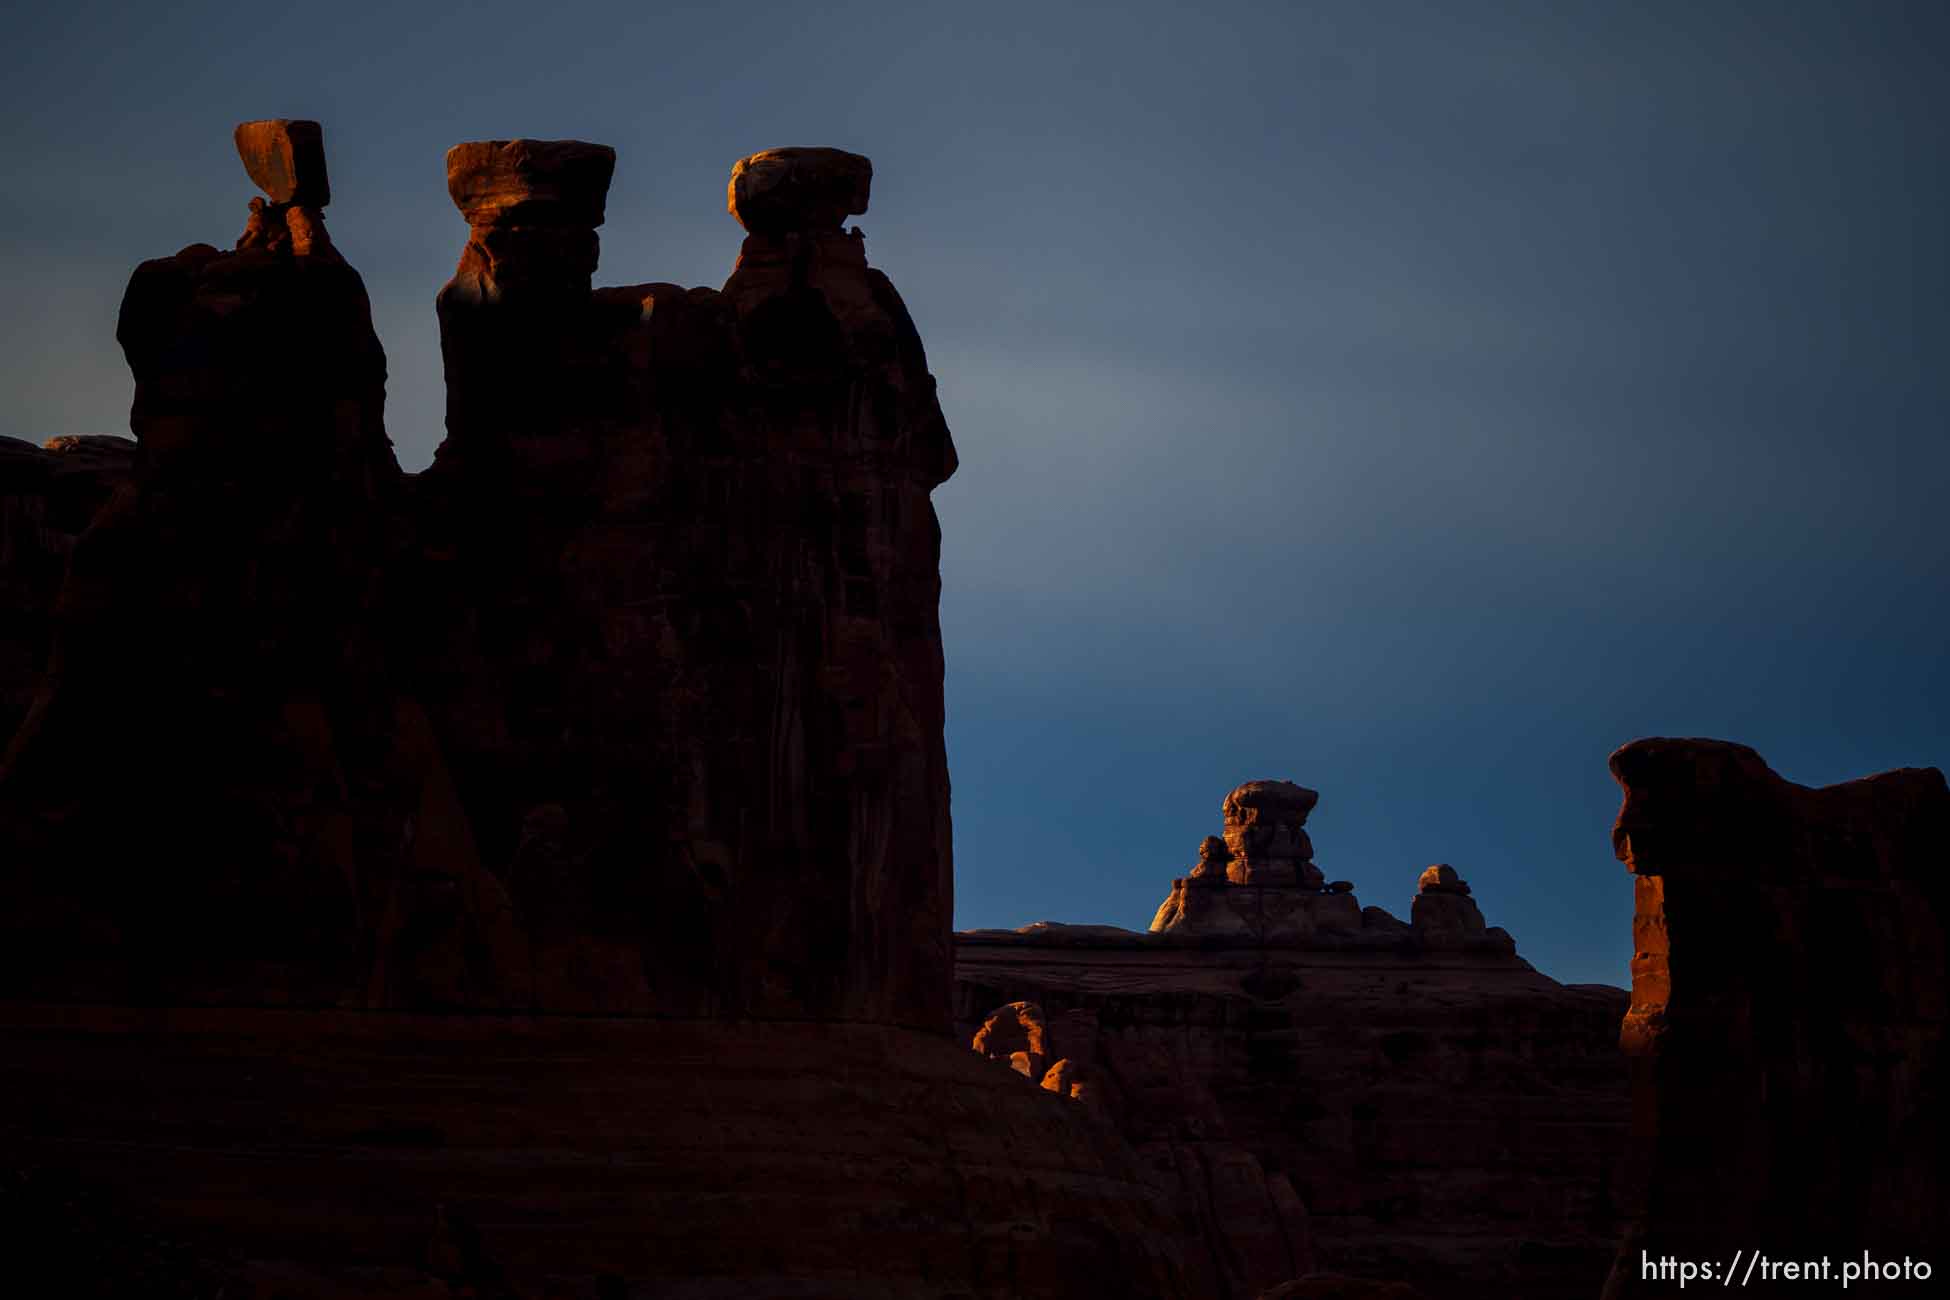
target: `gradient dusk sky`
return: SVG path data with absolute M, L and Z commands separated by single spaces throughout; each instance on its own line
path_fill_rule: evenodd
M 325 123 L 335 244 L 365 276 L 391 369 L 387 423 L 407 469 L 423 468 L 442 434 L 435 296 L 465 242 L 441 162 L 453 142 L 520 135 L 601 140 L 619 150 L 598 283 L 722 283 L 741 239 L 722 202 L 732 161 L 778 144 L 839 145 L 875 161 L 868 254 L 898 284 L 928 345 L 963 467 L 939 492 L 959 926 L 1012 926 L 1043 919 L 1143 927 L 1240 780 L 1286 776 L 1323 792 L 1310 827 L 1323 870 L 1403 917 L 1421 867 L 1451 861 L 1532 963 L 1563 981 L 1629 982 L 1631 887 L 1607 840 L 1618 797 L 1605 756 L 1643 734 L 1709 735 L 1751 743 L 1788 779 L 1820 785 L 1897 766 L 1950 764 L 1950 329 L 1946 329 L 1950 6 L 1935 0 L 1267 4 L 529 4 L 31 4 L 13 10 L 0 63 L 8 183 L 0 197 L 0 434 L 125 433 L 132 385 L 112 336 L 121 289 L 138 260 L 237 237 L 252 193 L 230 143 L 237 120 L 302 115 Z

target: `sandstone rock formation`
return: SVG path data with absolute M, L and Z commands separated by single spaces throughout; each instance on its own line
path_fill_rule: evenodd
M 1040 1007 L 1033 1003 L 1017 1001 L 997 1009 L 988 1016 L 973 1037 L 972 1048 L 979 1054 L 1008 1062 L 1012 1069 L 1033 1080 L 1042 1081 L 1053 1062 L 1048 1047 L 1048 1030 Z
M 1209 836 L 1200 844 L 1200 862 L 1177 881 L 1152 920 L 1151 931 L 1183 940 L 1261 943 L 1276 947 L 1310 943 L 1397 946 L 1406 934 L 1423 947 L 1470 947 L 1513 955 L 1515 946 L 1506 931 L 1487 927 L 1466 886 L 1447 863 L 1424 871 L 1409 926 L 1379 908 L 1362 909 L 1348 880 L 1328 882 L 1313 860 L 1313 845 L 1303 825 L 1320 798 L 1316 792 L 1287 781 L 1251 781 L 1230 792 L 1222 803 L 1225 839 Z
M 725 292 L 660 285 L 589 291 L 613 150 L 577 142 L 494 141 L 456 147 L 448 184 L 470 227 L 459 269 L 438 300 L 450 392 L 449 437 L 427 475 L 400 475 L 383 428 L 384 363 L 357 273 L 323 243 L 324 160 L 315 123 L 265 122 L 239 128 L 239 152 L 265 190 L 234 253 L 199 245 L 136 272 L 119 329 L 137 379 L 134 426 L 145 460 L 131 497 L 79 548 L 42 709 L 0 783 L 0 831 L 17 895 L 117 938 L 107 959 L 40 916 L 9 955 L 39 990 L 183 1000 L 795 1016 L 946 1026 L 951 868 L 938 623 L 938 527 L 927 495 L 955 463 L 918 337 L 889 281 L 865 265 L 863 243 L 778 199 L 834 171 L 864 204 L 864 160 L 826 150 L 794 155 Z M 186 873 L 132 872 L 99 907 L 57 861 L 141 862 L 156 843 L 204 846 Z M 152 775 L 128 788 L 88 781 L 104 735 L 120 733 L 122 761 Z
M 1950 924 L 1950 789 L 1936 769 L 1906 769 L 1815 790 L 1786 782 L 1748 747 L 1711 740 L 1647 739 L 1622 747 L 1610 760 L 1624 797 L 1613 834 L 1617 854 L 1635 876 L 1633 991 L 1621 1038 L 1633 1070 L 1632 1219 L 1607 1296 L 1666 1295 L 1672 1282 L 1642 1277 L 1642 1256 L 1725 1260 L 1739 1248 L 1793 1260 L 1928 1260 L 1938 1268 L 1950 1228 L 1950 1130 L 1941 1107 L 1950 1064 L 1946 1001 Z M 1877 1287 L 1854 1283 L 1848 1293 L 1913 1294 L 1914 1279 Z M 1806 1291 L 1807 1281 L 1778 1282 L 1781 1293 Z
M 1505 932 L 1488 928 L 1453 867 L 1430 867 L 1410 925 L 1305 875 L 1298 831 L 1316 796 L 1288 783 L 1253 782 L 1224 804 L 1231 848 L 1204 841 L 1200 869 L 1177 881 L 1151 932 L 1049 924 L 957 935 L 957 1020 L 976 1049 L 1081 1102 L 1125 1133 L 1207 1250 L 1191 1260 L 1196 1291 L 1248 1298 L 1319 1268 L 1360 1279 L 1308 1281 L 1286 1295 L 1391 1294 L 1382 1284 L 1412 1283 L 1430 1297 L 1590 1297 L 1600 1288 L 1618 1231 L 1615 1179 L 1626 1127 L 1626 1082 L 1615 1036 L 1627 995 L 1607 986 L 1561 986 L 1522 962 Z M 1277 844 L 1293 867 L 1287 884 L 1229 883 L 1221 873 L 1229 852 L 1261 867 Z
M 919 338 L 890 281 L 866 265 L 863 241 L 774 205 L 773 220 L 748 236 L 724 292 L 651 284 L 587 291 L 613 154 L 598 145 L 517 140 L 457 146 L 448 156 L 449 188 L 471 224 L 467 249 L 438 303 L 449 392 L 448 439 L 421 482 L 424 688 L 485 857 L 510 885 L 535 952 L 537 1006 L 559 1010 L 796 1016 L 945 1026 L 952 882 L 937 599 L 939 530 L 928 495 L 956 466 Z M 792 173 L 817 192 L 823 168 L 853 156 L 817 150 Z
M 251 216 L 236 248 L 288 251 L 298 256 L 325 260 L 338 258 L 324 226 L 322 209 L 329 204 L 330 194 L 321 127 L 314 121 L 278 119 L 242 123 L 236 128 L 235 142 L 248 174 L 271 200 L 253 199 L 250 204 Z
M 1411 908 L 1411 924 L 1417 933 L 1427 936 L 1477 936 L 1486 933 L 1486 926 L 1480 910 L 1471 897 L 1471 888 L 1449 864 L 1436 864 L 1427 868 L 1418 880 L 1418 891 Z
M 1214 885 L 1225 883 L 1227 879 L 1227 870 L 1233 859 L 1233 854 L 1220 836 L 1206 836 L 1201 842 L 1199 849 L 1199 861 L 1188 874 L 1187 880 L 1201 884 Z
M 200 243 L 136 269 L 117 326 L 136 384 L 132 444 L 111 438 L 0 445 L 0 1242 L 18 1276 L 60 1274 L 65 1293 L 341 1298 L 1244 1296 L 1590 1296 L 1630 1205 L 1636 1209 L 1614 1292 L 1640 1295 L 1635 1251 L 1723 1258 L 1727 1247 L 1923 1254 L 1945 1238 L 1944 856 L 1950 797 L 1935 771 L 1803 791 L 1736 745 L 1655 740 L 1620 750 L 1619 852 L 1638 877 L 1639 953 L 1623 1042 L 1635 1055 L 1636 1174 L 1613 1177 L 1626 1126 L 1617 1044 L 1622 990 L 1555 984 L 1521 960 L 1452 866 L 1427 869 L 1406 923 L 1324 877 L 1305 827 L 1318 795 L 1287 781 L 1241 785 L 1148 932 L 1050 924 L 950 938 L 951 870 L 933 490 L 956 462 L 914 322 L 845 219 L 867 209 L 871 165 L 841 150 L 768 150 L 735 166 L 726 201 L 748 235 L 724 288 L 591 287 L 615 152 L 579 141 L 477 141 L 447 157 L 467 244 L 439 301 L 449 434 L 427 474 L 401 474 L 383 426 L 385 363 L 360 279 L 324 231 L 330 188 L 318 125 L 283 119 L 240 126 L 237 151 L 261 189 L 230 252 Z
M 872 171 L 868 158 L 834 149 L 786 148 L 763 151 L 735 163 L 727 191 L 727 210 L 752 234 L 778 238 L 797 233 L 820 235 L 837 233 L 848 215 L 864 214 L 868 209 Z
M 1227 878 L 1236 884 L 1291 885 L 1319 889 L 1325 881 L 1313 862 L 1313 846 L 1303 826 L 1318 800 L 1318 793 L 1287 781 L 1251 781 L 1230 792 L 1223 803 L 1225 839 L 1232 856 Z
M 131 426 L 140 448 L 133 474 L 75 541 L 37 699 L 0 767 L 0 969 L 10 992 L 123 1001 L 395 1004 L 415 999 L 508 1004 L 502 977 L 522 974 L 504 896 L 478 865 L 443 841 L 464 836 L 448 777 L 422 714 L 392 667 L 392 571 L 402 481 L 383 424 L 385 364 L 359 275 L 338 256 L 313 256 L 288 235 L 223 252 L 200 243 L 135 270 L 116 330 L 136 381 Z M 261 234 L 268 209 L 257 203 L 249 221 Z
M 248 175 L 275 204 L 322 208 L 330 203 L 330 187 L 325 158 L 322 126 L 311 120 L 273 119 L 241 123 L 234 130 L 235 143 Z
M 136 378 L 136 464 L 78 527 L 56 454 L 5 447 L 6 577 L 45 602 L 57 556 L 70 551 L 50 637 L 36 614 L 13 663 L 43 665 L 0 780 L 0 1179 L 84 1189 L 74 1203 L 118 1207 L 66 1227 L 142 1238 L 59 1261 L 75 1294 L 130 1291 L 118 1264 L 238 1296 L 275 1297 L 1183 1296 L 1187 1234 L 1122 1139 L 1085 1108 L 989 1066 L 949 1038 L 951 869 L 933 489 L 956 465 L 919 338 L 898 296 L 838 219 L 866 206 L 866 160 L 828 150 L 747 159 L 732 190 L 751 232 L 724 291 L 656 284 L 590 289 L 613 152 L 577 142 L 483 141 L 448 155 L 449 188 L 468 223 L 466 251 L 437 304 L 449 390 L 448 437 L 425 475 L 400 473 L 383 426 L 385 364 L 359 277 L 325 238 L 322 133 L 281 120 L 239 128 L 239 154 L 261 187 L 235 250 L 196 245 L 136 270 L 117 331 Z

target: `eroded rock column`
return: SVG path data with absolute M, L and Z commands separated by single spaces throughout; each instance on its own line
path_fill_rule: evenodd
M 6 990 L 14 996 L 241 1005 L 503 1006 L 525 1002 L 526 965 L 500 885 L 483 871 L 423 713 L 395 676 L 392 644 L 407 597 L 397 586 L 404 531 L 402 482 L 383 420 L 386 365 L 361 279 L 325 236 L 323 209 L 330 199 L 321 129 L 313 121 L 271 120 L 240 125 L 235 140 L 246 170 L 262 187 L 232 252 L 201 243 L 138 267 L 123 299 L 117 333 L 134 377 L 135 472 L 74 543 L 48 666 L 0 775 L 0 857 Z
M 1250 781 L 1228 794 L 1223 805 L 1226 844 L 1233 855 L 1226 874 L 1234 884 L 1297 886 L 1318 890 L 1325 884 L 1323 875 L 1313 863 L 1313 846 L 1304 824 L 1319 799 L 1318 793 L 1287 781 Z
M 928 495 L 956 463 L 919 339 L 890 281 L 866 264 L 863 236 L 839 223 L 866 206 L 870 164 L 840 150 L 788 150 L 756 155 L 735 167 L 730 206 L 750 231 L 723 292 L 659 283 L 588 289 L 612 153 L 582 142 L 499 141 L 457 146 L 448 157 L 450 191 L 470 224 L 467 250 L 438 303 L 449 390 L 448 437 L 425 481 L 427 623 L 425 680 L 487 856 L 509 882 L 535 953 L 537 1001 L 549 1009 L 880 1020 L 939 1028 L 947 1025 L 951 873 L 938 614 L 938 527 Z

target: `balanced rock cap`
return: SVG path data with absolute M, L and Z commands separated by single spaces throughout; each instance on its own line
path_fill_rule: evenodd
M 1471 889 L 1450 864 L 1435 864 L 1426 868 L 1421 874 L 1418 884 L 1418 894 L 1438 893 L 1469 894 Z
M 235 144 L 248 176 L 275 203 L 321 208 L 329 204 L 330 192 L 324 152 L 322 127 L 317 121 L 297 119 L 268 119 L 241 123 L 234 129 Z
M 762 151 L 734 163 L 727 191 L 727 209 L 750 234 L 774 236 L 797 232 L 838 232 L 847 216 L 867 213 L 873 166 L 867 157 L 836 149 L 794 147 Z
M 603 224 L 607 192 L 615 168 L 616 152 L 609 146 L 571 140 L 555 141 L 516 139 L 468 142 L 453 146 L 446 155 L 449 195 L 471 226 L 513 226 L 530 225 L 590 228 Z
M 1302 825 L 1317 803 L 1320 796 L 1317 792 L 1285 780 L 1259 780 L 1242 784 L 1227 795 L 1222 805 L 1222 812 L 1228 823 L 1243 821 L 1248 810 L 1271 812 L 1276 820 L 1288 820 Z

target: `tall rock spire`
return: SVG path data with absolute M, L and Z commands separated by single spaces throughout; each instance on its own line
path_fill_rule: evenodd
M 928 493 L 954 469 L 954 453 L 917 334 L 897 294 L 838 221 L 866 205 L 867 160 L 827 149 L 755 155 L 734 167 L 732 208 L 753 228 L 724 292 L 662 284 L 589 289 L 614 153 L 598 144 L 514 140 L 463 144 L 448 153 L 449 189 L 470 226 L 467 249 L 438 302 L 448 386 L 448 435 L 425 482 L 426 693 L 471 796 L 474 820 L 536 943 L 537 999 L 546 1008 L 857 1018 L 938 1027 L 947 1024 L 951 871 L 938 614 L 938 528 Z

